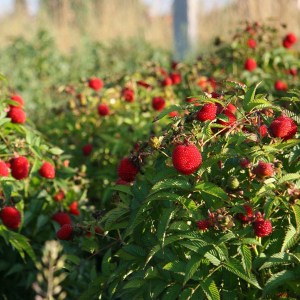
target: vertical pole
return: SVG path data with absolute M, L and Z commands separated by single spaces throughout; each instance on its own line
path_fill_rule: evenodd
M 191 53 L 195 49 L 197 45 L 198 29 L 198 0 L 174 0 L 173 7 L 173 33 L 175 53 L 175 59 L 183 59 L 187 54 Z
M 178 59 L 182 59 L 186 56 L 189 47 L 188 42 L 187 26 L 188 22 L 187 4 L 187 0 L 174 0 L 173 7 L 173 34 L 175 50 L 175 58 Z

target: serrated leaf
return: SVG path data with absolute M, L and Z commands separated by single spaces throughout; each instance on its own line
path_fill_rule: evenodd
M 208 300 L 220 300 L 220 295 L 217 287 L 215 283 L 211 278 L 207 278 L 207 279 L 201 282 L 200 281 L 200 285 L 206 296 L 207 296 Z
M 196 256 L 193 256 L 189 261 L 186 266 L 185 272 L 185 276 L 183 284 L 183 286 L 190 280 L 198 269 L 201 264 L 203 261 L 202 259 Z
M 176 210 L 175 210 L 172 208 L 168 209 L 163 209 L 161 217 L 160 216 L 157 232 L 157 237 L 162 243 L 163 246 L 165 238 L 166 232 L 166 230 L 170 222 L 174 215 Z
M 191 185 L 190 184 L 186 178 L 178 179 L 166 179 L 155 184 L 152 188 L 150 192 L 149 196 L 153 195 L 153 194 L 166 189 L 179 190 L 185 190 L 189 191 L 191 189 Z
M 248 107 L 250 103 L 252 103 L 255 97 L 255 95 L 257 88 L 260 84 L 261 82 L 255 85 L 256 86 L 251 86 L 247 91 L 244 96 L 243 105 L 244 109 L 247 111 L 249 108 Z
M 281 184 L 287 182 L 287 181 L 291 181 L 296 180 L 300 178 L 300 174 L 298 173 L 290 173 L 288 174 L 287 174 L 283 176 L 278 180 L 277 184 Z
M 282 271 L 272 275 L 270 279 L 267 281 L 263 290 L 263 294 L 265 295 L 269 293 L 276 288 L 281 285 L 288 281 L 292 280 L 296 278 L 295 274 L 291 271 L 287 270 L 284 270 Z
M 224 262 L 223 265 L 227 270 L 236 275 L 240 278 L 251 284 L 259 289 L 261 289 L 261 288 L 256 278 L 253 274 L 250 273 L 250 274 L 245 273 L 244 269 L 243 268 L 238 261 L 234 259 L 230 259 L 228 262 Z
M 176 111 L 178 112 L 182 110 L 180 106 L 176 105 L 172 105 L 166 108 L 156 117 L 155 118 L 153 122 L 155 122 L 161 119 L 167 115 L 171 112 Z
M 297 229 L 298 232 L 300 232 L 300 206 L 296 204 L 294 205 L 292 205 L 292 207 L 295 217 Z
M 181 285 L 177 284 L 175 284 L 173 285 L 169 287 L 168 287 L 166 291 L 161 299 L 164 300 L 172 300 L 177 299 L 178 295 L 179 296 L 181 289 Z
M 251 271 L 252 265 L 252 258 L 251 251 L 247 245 L 241 245 L 240 249 L 240 253 L 242 257 L 242 263 L 245 270 L 248 274 L 249 275 Z
M 228 195 L 227 194 L 223 189 L 212 183 L 208 182 L 203 182 L 199 184 L 198 183 L 195 187 L 195 190 L 197 190 L 201 192 L 201 194 L 204 198 L 206 200 L 205 198 L 209 197 L 209 198 L 213 197 L 219 199 L 223 201 L 225 201 L 228 199 Z
M 294 226 L 290 224 L 287 231 L 286 230 L 286 235 L 285 235 L 281 250 L 281 252 L 283 252 L 287 250 L 293 246 L 294 246 L 297 240 L 298 237 L 299 239 L 299 235 L 296 230 Z
M 273 255 L 267 258 L 263 264 L 259 269 L 260 270 L 267 268 L 271 268 L 275 266 L 275 265 L 288 264 L 292 263 L 295 259 L 294 257 L 293 257 L 289 254 L 284 252 L 280 252 L 280 253 L 273 254 Z

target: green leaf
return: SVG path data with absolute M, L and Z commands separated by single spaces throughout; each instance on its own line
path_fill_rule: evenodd
M 189 261 L 186 266 L 185 275 L 184 281 L 183 284 L 184 285 L 190 280 L 198 269 L 201 264 L 203 261 L 204 260 L 196 256 L 193 256 Z
M 298 173 L 290 173 L 288 174 L 287 174 L 283 176 L 278 180 L 277 184 L 281 184 L 287 182 L 287 181 L 291 181 L 296 180 L 300 178 L 300 174 Z
M 145 281 L 142 279 L 132 279 L 123 286 L 123 289 L 139 289 L 142 285 L 143 287 L 143 285 Z
M 161 216 L 159 220 L 159 223 L 157 231 L 157 237 L 162 243 L 163 246 L 165 238 L 166 232 L 166 230 L 168 226 L 176 211 L 172 208 L 169 209 L 163 209 L 162 215 Z
M 297 204 L 293 205 L 292 206 L 292 207 L 295 217 L 297 229 L 298 232 L 300 232 L 300 206 Z
M 150 196 L 158 192 L 166 189 L 177 190 L 183 190 L 188 191 L 191 189 L 191 185 L 190 184 L 186 178 L 178 179 L 166 179 L 155 184 L 152 188 L 149 195 Z
M 204 200 L 207 201 L 220 200 L 224 201 L 228 200 L 228 196 L 226 192 L 221 188 L 214 184 L 209 182 L 204 182 L 200 183 L 195 186 L 195 190 L 201 191 L 200 192 Z M 214 204 L 214 203 L 211 205 L 221 205 L 222 207 L 222 203 L 217 204 L 219 203 Z
M 64 151 L 61 149 L 57 147 L 52 147 L 54 148 L 49 149 L 49 153 L 53 154 L 54 155 L 61 155 Z
M 281 250 L 281 252 L 284 252 L 295 245 L 296 244 L 298 239 L 299 239 L 299 232 L 298 234 L 294 226 L 290 224 L 287 231 L 286 230 L 286 235 L 285 235 Z
M 243 102 L 243 106 L 246 111 L 250 110 L 249 109 L 249 104 L 252 103 L 255 97 L 255 95 L 257 88 L 260 84 L 261 82 L 256 85 L 249 88 L 245 94 Z
M 186 264 L 185 262 L 176 260 L 178 261 L 173 261 L 166 264 L 163 268 L 165 270 L 171 271 L 177 273 L 184 275 L 185 274 Z
M 181 285 L 177 284 L 176 284 L 169 286 L 161 299 L 164 300 L 172 300 L 177 299 L 178 295 L 179 296 L 181 289 Z
M 211 278 L 208 278 L 200 282 L 200 285 L 206 296 L 207 296 L 208 300 L 220 300 L 220 295 L 217 287 L 215 283 Z
M 270 279 L 267 281 L 263 290 L 263 294 L 265 295 L 269 293 L 279 286 L 284 284 L 285 282 L 290 281 L 296 279 L 296 278 L 295 274 L 291 271 L 287 270 L 284 270 L 282 271 L 272 275 Z
M 241 245 L 240 249 L 240 253 L 242 257 L 242 263 L 245 270 L 248 274 L 249 275 L 251 271 L 252 265 L 252 258 L 251 251 L 247 245 Z
M 259 269 L 260 270 L 267 268 L 271 268 L 275 266 L 275 265 L 288 264 L 289 264 L 298 260 L 297 259 L 289 254 L 284 252 L 282 252 L 274 254 L 268 258 L 267 259 Z
M 245 273 L 244 269 L 243 268 L 238 261 L 232 258 L 228 262 L 224 262 L 223 264 L 226 269 L 232 273 L 236 275 L 240 278 L 251 284 L 259 289 L 261 289 L 261 288 L 255 276 L 254 275 L 250 273 L 250 274 Z
M 181 107 L 177 105 L 172 105 L 166 108 L 160 113 L 159 114 L 154 120 L 153 122 L 155 122 L 161 119 L 167 115 L 171 112 L 175 111 L 179 112 L 182 111 Z

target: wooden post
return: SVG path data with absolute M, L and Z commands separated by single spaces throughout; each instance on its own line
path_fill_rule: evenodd
M 175 59 L 183 59 L 187 54 L 191 53 L 195 49 L 197 45 L 198 27 L 198 23 L 197 19 L 198 15 L 198 0 L 174 0 L 173 7 L 173 33 L 175 53 Z

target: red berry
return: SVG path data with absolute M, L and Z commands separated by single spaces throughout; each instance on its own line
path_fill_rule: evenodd
M 10 99 L 18 103 L 20 105 L 10 105 L 10 107 L 20 107 L 20 108 L 24 106 L 24 102 L 23 98 L 20 95 L 14 94 L 10 96 Z
M 290 118 L 283 115 L 273 120 L 270 125 L 270 132 L 273 137 L 277 137 L 282 138 L 286 140 L 293 138 L 297 131 L 297 126 L 294 121 Z
M 135 97 L 135 95 L 134 90 L 133 90 L 130 88 L 124 88 L 121 93 L 122 95 L 122 96 L 126 102 L 133 102 Z
M 169 113 L 169 117 L 172 118 L 173 118 L 179 115 L 177 111 L 173 111 Z
M 216 103 L 206 103 L 197 113 L 197 119 L 202 122 L 209 120 L 213 120 L 216 118 L 217 110 L 217 106 L 214 104 Z
M 259 133 L 261 137 L 265 137 L 267 135 L 268 131 L 268 129 L 266 125 L 264 124 L 260 126 L 259 129 Z
M 250 161 L 246 158 L 241 158 L 239 164 L 240 162 L 240 166 L 243 168 L 248 168 L 250 164 Z
M 256 48 L 256 41 L 253 39 L 249 39 L 247 43 L 248 47 L 253 49 Z
M 269 236 L 272 232 L 273 231 L 272 224 L 270 220 L 265 220 L 262 218 L 258 218 L 257 220 L 253 222 L 254 231 L 256 236 L 261 237 Z
M 88 83 L 89 87 L 96 91 L 97 91 L 101 90 L 104 85 L 102 80 L 99 78 L 93 77 L 95 78 L 90 78 Z
M 9 176 L 9 170 L 6 163 L 4 161 L 0 160 L 0 177 L 5 177 Z
M 18 156 L 20 157 L 14 158 L 11 161 L 11 173 L 14 178 L 18 180 L 21 180 L 27 177 L 28 177 L 29 173 L 30 166 L 29 162 L 27 158 L 23 156 Z
M 257 175 L 259 177 L 268 177 L 272 176 L 274 171 L 271 163 L 267 163 L 262 161 L 260 161 L 257 166 L 253 168 L 253 173 Z
M 26 113 L 20 108 L 15 106 L 11 106 L 10 110 L 8 111 L 7 116 L 9 118 L 11 118 L 11 122 L 13 123 L 20 124 L 24 124 L 26 120 Z
M 167 77 L 163 79 L 161 83 L 161 85 L 165 87 L 166 86 L 171 86 L 172 84 L 172 79 L 169 77 Z
M 286 91 L 288 89 L 288 85 L 284 82 L 280 80 L 277 80 L 274 84 L 274 88 L 279 91 Z
M 244 66 L 245 69 L 251 72 L 252 71 L 255 69 L 256 69 L 257 65 L 255 60 L 251 58 L 248 58 L 245 63 Z
M 288 70 L 288 74 L 289 74 L 295 77 L 296 75 L 297 77 L 297 68 L 291 68 Z
M 12 207 L 8 206 L 3 208 L 0 213 L 0 218 L 1 218 L 3 223 L 7 228 L 12 229 L 18 229 L 20 225 L 21 221 L 21 215 L 19 211 L 14 207 Z
M 45 177 L 43 178 L 51 179 L 55 178 L 55 167 L 49 162 L 44 162 L 40 169 L 39 168 L 39 172 L 40 176 Z
M 152 106 L 154 110 L 158 111 L 162 111 L 164 108 L 166 104 L 164 99 L 161 97 L 154 97 L 152 100 Z
M 192 144 L 188 145 L 180 145 L 176 146 L 174 150 L 173 149 L 172 158 L 173 164 L 176 170 L 180 173 L 185 175 L 189 175 L 195 172 L 200 166 L 202 162 L 202 157 L 200 152 L 196 146 Z
M 237 109 L 236 108 L 233 104 L 232 104 L 231 103 L 227 105 L 226 110 L 227 110 L 234 114 L 235 113 Z
M 221 113 L 224 114 L 228 117 L 228 121 L 219 120 L 218 123 L 225 126 L 229 126 L 233 125 L 236 121 L 237 119 L 235 115 L 230 111 L 227 109 L 226 109 Z
M 63 190 L 61 190 L 54 195 L 54 200 L 58 202 L 60 202 L 65 198 L 65 194 Z
M 71 240 L 73 235 L 73 228 L 70 224 L 66 224 L 64 225 L 57 231 L 56 235 L 58 239 L 63 240 Z
M 52 220 L 56 221 L 56 222 L 62 226 L 66 224 L 71 224 L 72 222 L 70 217 L 67 213 L 63 212 L 58 212 L 56 213 L 52 216 Z
M 129 158 L 125 158 L 121 160 L 118 166 L 117 172 L 120 179 L 124 180 L 125 181 L 130 182 L 134 181 L 136 176 L 139 171 L 138 169 L 132 162 Z
M 282 42 L 283 47 L 287 49 L 292 47 L 293 46 L 293 42 L 292 44 L 288 39 L 284 38 Z
M 107 104 L 100 104 L 98 107 L 98 114 L 101 116 L 105 116 L 109 115 L 110 111 L 109 112 L 109 108 Z
M 170 77 L 172 81 L 172 84 L 175 85 L 180 84 L 182 80 L 181 74 L 179 73 L 172 73 L 171 72 Z
M 79 202 L 75 201 L 69 205 L 69 212 L 74 215 L 79 216 L 80 214 L 80 212 L 78 208 L 78 203 Z
M 118 185 L 128 185 L 131 183 L 120 178 L 116 181 L 117 186 Z
M 197 227 L 201 230 L 203 231 L 207 230 L 210 226 L 210 222 L 207 220 L 199 220 L 197 223 Z
M 288 33 L 285 38 L 286 40 L 292 44 L 296 43 L 297 39 L 298 38 L 294 35 L 296 34 L 290 33 Z
M 89 156 L 91 153 L 93 149 L 93 145 L 91 144 L 86 144 L 86 145 L 82 147 L 82 151 L 84 156 Z

